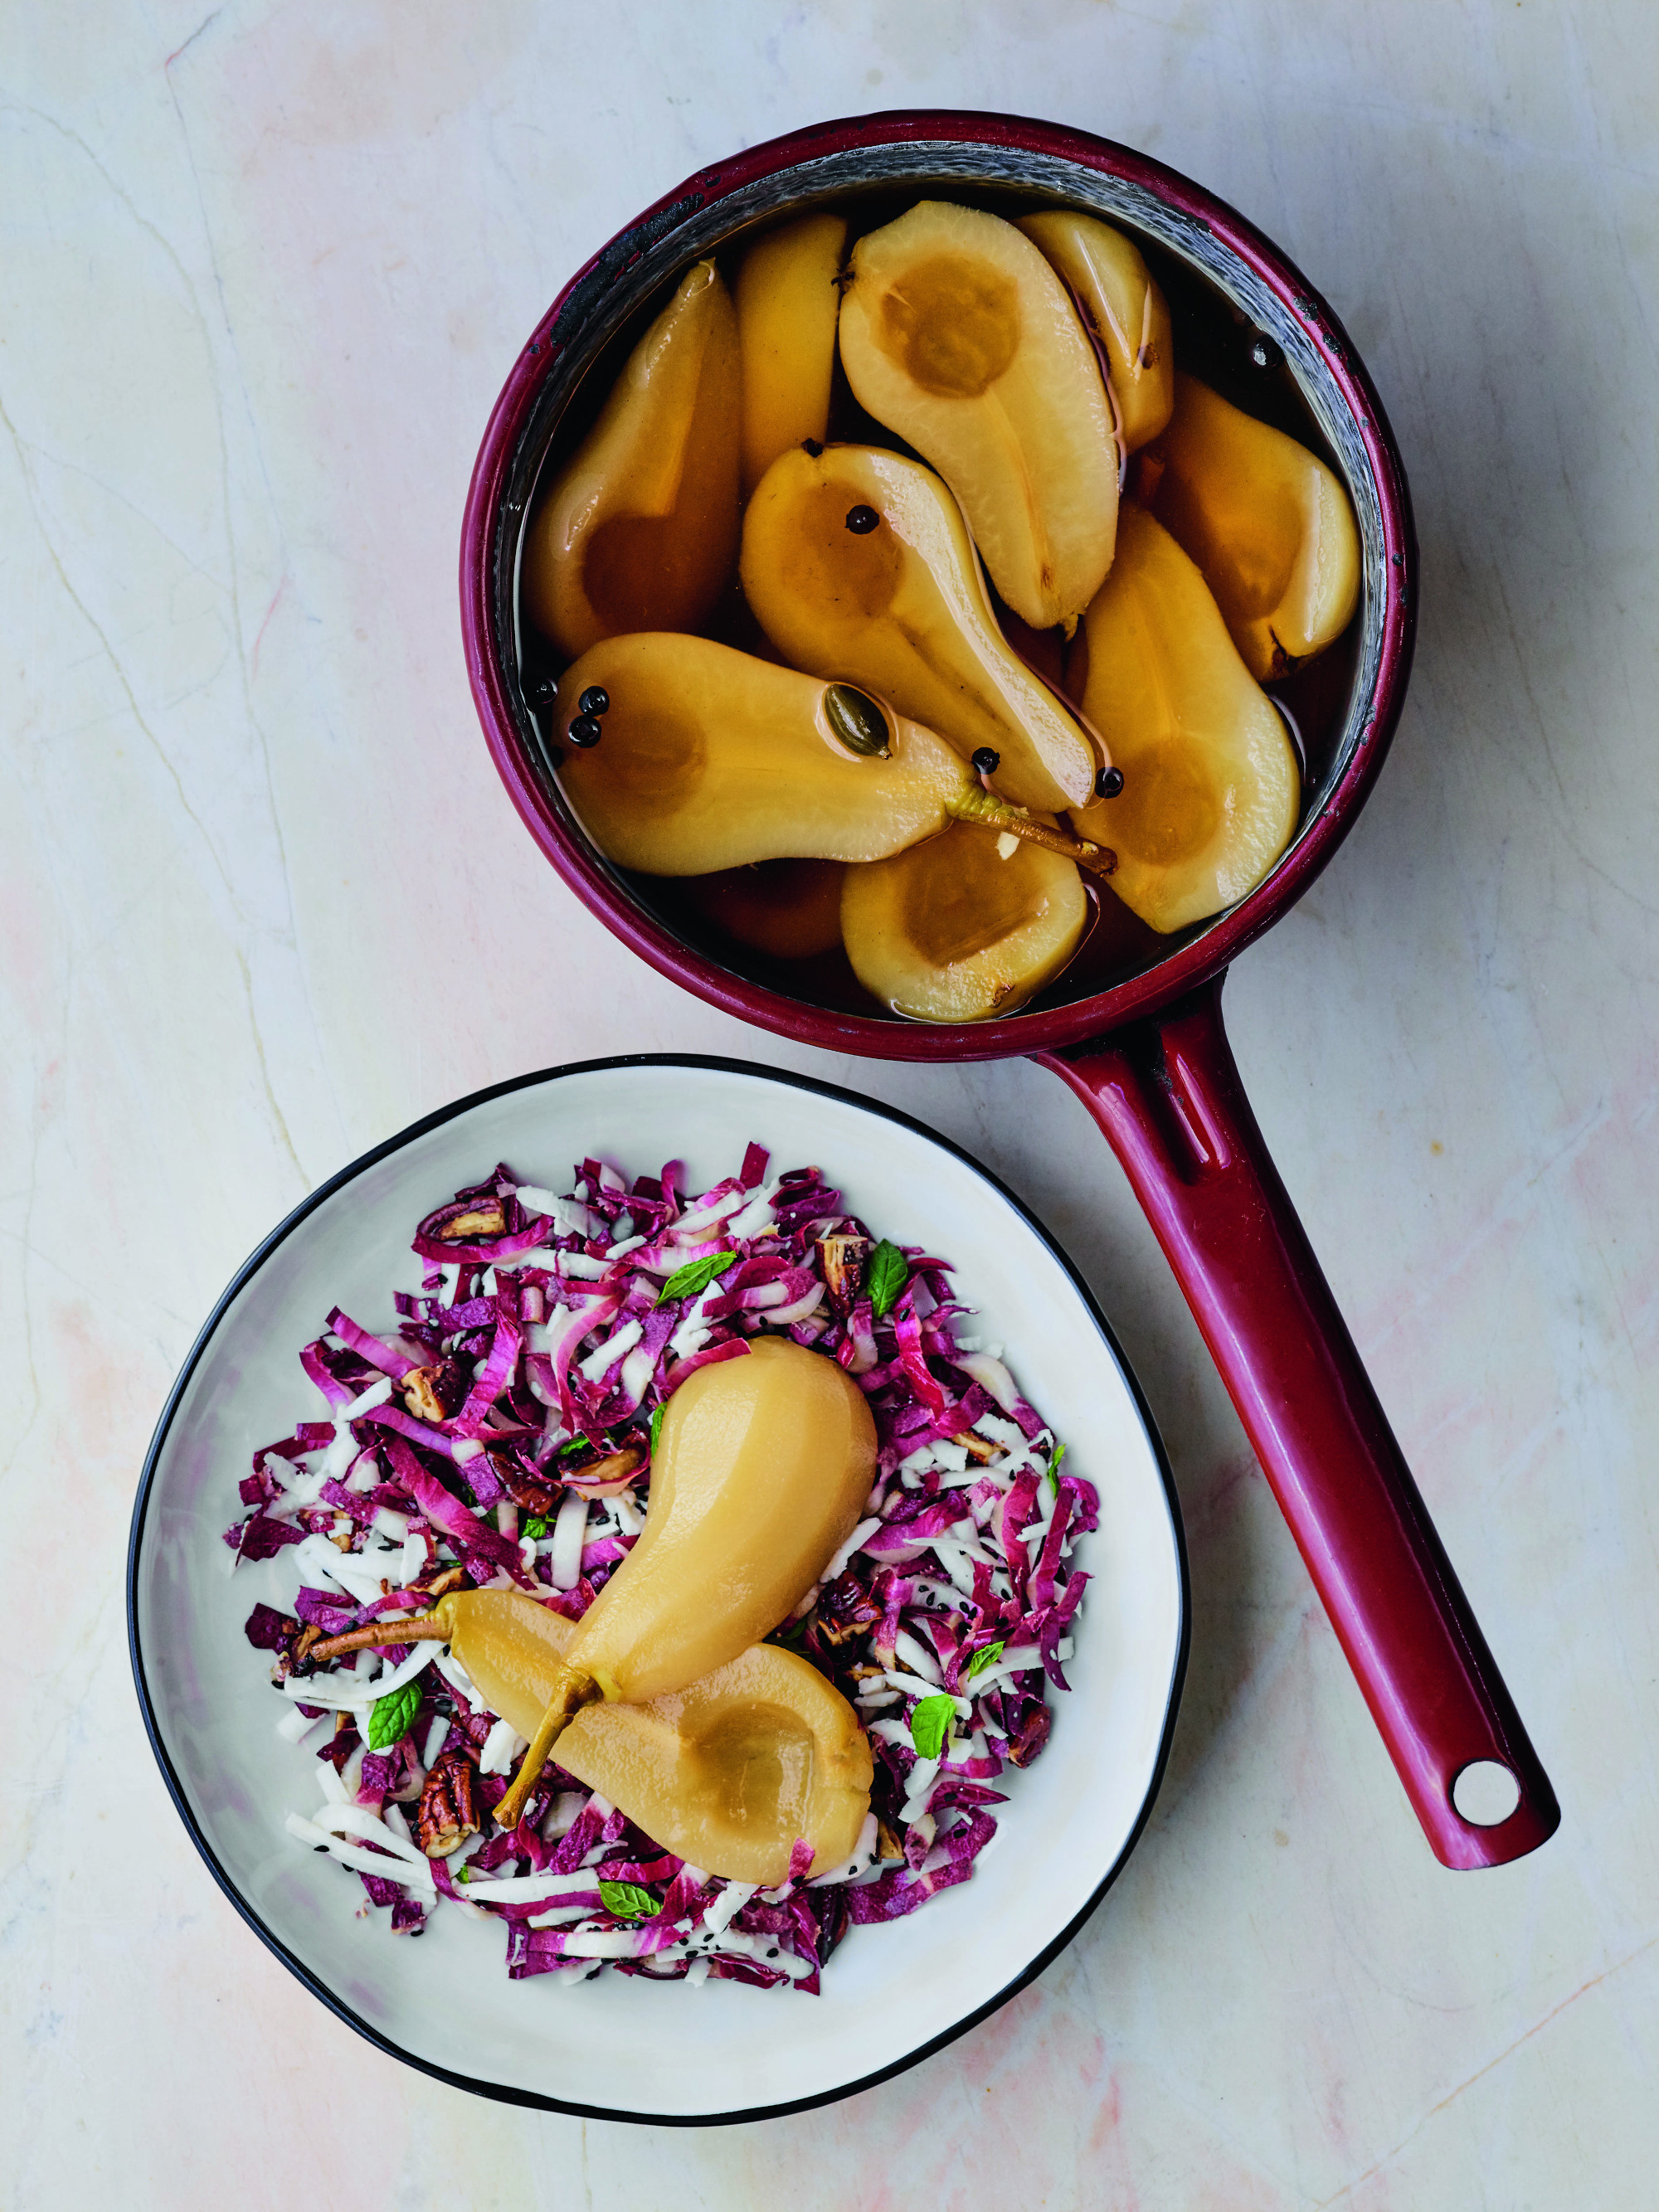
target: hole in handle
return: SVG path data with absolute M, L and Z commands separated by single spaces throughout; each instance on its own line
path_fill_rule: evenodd
M 1510 1816 L 1520 1802 L 1520 1785 L 1509 1767 L 1492 1760 L 1477 1760 L 1463 1767 L 1454 1779 L 1451 1790 L 1452 1804 L 1461 1818 L 1473 1826 L 1486 1827 L 1497 1826 Z

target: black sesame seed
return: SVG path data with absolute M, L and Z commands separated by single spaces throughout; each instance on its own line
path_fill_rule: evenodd
M 602 734 L 601 725 L 597 718 L 589 714 L 580 714 L 570 722 L 567 733 L 570 744 L 582 749 L 592 747 L 599 742 Z
M 1248 349 L 1248 356 L 1250 362 L 1256 368 L 1264 370 L 1276 368 L 1281 364 L 1283 357 L 1281 350 L 1275 342 L 1264 334 L 1258 333 Z
M 590 686 L 581 693 L 579 702 L 580 710 L 584 716 L 603 716 L 608 709 L 610 702 L 607 692 L 601 686 Z
M 988 747 L 981 747 L 971 755 L 971 765 L 981 774 L 988 775 L 996 772 L 1000 766 L 1000 755 L 994 749 Z
M 850 508 L 846 517 L 846 526 L 850 532 L 860 535 L 867 534 L 878 527 L 880 517 L 875 509 L 868 505 L 860 504 Z
M 1123 790 L 1125 778 L 1121 770 L 1115 767 L 1109 767 L 1100 771 L 1097 777 L 1095 786 L 1096 795 L 1103 799 L 1115 797 Z
M 532 706 L 542 708 L 550 706 L 556 699 L 558 687 L 556 678 L 544 676 L 529 687 L 527 696 Z
M 765 1954 L 769 1958 L 776 1958 L 779 1954 L 779 1947 L 775 1945 L 769 1948 Z

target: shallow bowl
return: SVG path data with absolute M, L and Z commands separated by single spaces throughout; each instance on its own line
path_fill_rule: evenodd
M 1179 1513 L 1158 1434 L 1109 1328 L 1066 1258 L 1019 1202 L 966 1154 L 915 1121 L 823 1085 L 714 1060 L 636 1057 L 543 1072 L 459 1102 L 368 1153 L 313 1194 L 251 1256 L 214 1309 L 171 1394 L 148 1456 L 132 1523 L 128 1589 L 132 1663 L 148 1731 L 173 1800 L 216 1880 L 252 1929 L 332 2011 L 380 2048 L 452 2084 L 514 2102 L 588 2115 L 681 2124 L 770 2116 L 842 2096 L 909 2065 L 982 2019 L 1043 1968 L 1098 1904 L 1146 1823 L 1167 1755 L 1185 1661 L 1188 1605 Z M 573 1163 L 598 1152 L 635 1174 L 683 1158 L 694 1191 L 734 1170 L 750 1137 L 770 1149 L 775 1167 L 821 1164 L 854 1211 L 886 1234 L 955 1260 L 961 1290 L 1102 1498 L 1102 1527 L 1079 1551 L 1091 1577 L 1048 1749 L 1012 1785 L 972 1878 L 898 1923 L 850 1930 L 815 1998 L 711 1981 L 699 1988 L 612 1977 L 569 1987 L 556 1976 L 508 1981 L 501 1930 L 439 1909 L 418 1942 L 391 1936 L 384 1913 L 358 1918 L 362 1887 L 284 1832 L 285 1814 L 315 1804 L 314 1754 L 279 1740 L 266 1661 L 242 1635 L 252 1603 L 287 1594 L 279 1561 L 232 1571 L 219 1534 L 234 1517 L 251 1453 L 316 1410 L 295 1354 L 338 1303 L 371 1328 L 389 1320 L 393 1290 L 416 1291 L 423 1268 L 408 1242 L 420 1216 L 505 1158 L 526 1181 L 568 1188 Z

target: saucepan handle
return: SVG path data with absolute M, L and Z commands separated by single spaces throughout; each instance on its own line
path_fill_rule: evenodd
M 1036 1054 L 1080 1096 L 1118 1155 L 1198 1321 L 1434 1852 L 1445 1866 L 1462 1869 L 1501 1865 L 1538 1848 L 1559 1826 L 1559 1808 L 1265 1146 L 1224 1034 L 1218 977 L 1158 1018 L 1061 1053 Z M 1493 1761 L 1514 1776 L 1519 1803 L 1495 1825 L 1480 1826 L 1457 1811 L 1452 1790 L 1463 1768 Z

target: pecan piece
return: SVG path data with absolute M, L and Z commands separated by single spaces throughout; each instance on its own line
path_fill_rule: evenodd
M 886 1864 L 902 1863 L 904 1858 L 904 1848 L 896 1831 L 885 1819 L 878 1817 L 878 1863 Z
M 857 1296 L 862 1279 L 863 1264 L 871 1247 L 869 1238 L 844 1233 L 829 1236 L 818 1240 L 823 1279 L 832 1302 L 842 1311 L 849 1310 Z
M 448 1359 L 414 1369 L 401 1379 L 398 1388 L 405 1409 L 421 1419 L 436 1423 L 447 1419 L 465 1401 L 467 1385 L 457 1362 Z
M 480 1237 L 492 1237 L 506 1233 L 505 1212 L 498 1200 L 465 1211 L 441 1225 L 435 1232 L 441 1241 L 456 1242 Z
M 647 1456 L 644 1445 L 630 1443 L 617 1451 L 577 1465 L 561 1462 L 561 1474 L 566 1482 L 588 1496 L 604 1496 L 629 1486 Z
M 562 1495 L 562 1489 L 530 1477 L 519 1466 L 506 1460 L 505 1455 L 490 1455 L 491 1461 L 513 1504 L 525 1513 L 548 1520 L 556 1514 Z
M 970 1457 L 980 1464 L 988 1464 L 1004 1454 L 1006 1448 L 970 1431 L 963 1431 L 951 1438 L 953 1443 L 965 1449 Z
M 420 1794 L 415 1826 L 416 1841 L 428 1857 L 447 1857 L 480 1827 L 477 1801 L 477 1777 L 474 1766 L 459 1749 L 445 1749 L 428 1772 Z
M 419 1580 L 407 1587 L 422 1593 L 434 1601 L 452 1590 L 472 1588 L 471 1579 L 463 1566 L 453 1565 L 430 1577 Z

